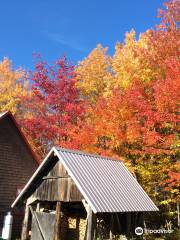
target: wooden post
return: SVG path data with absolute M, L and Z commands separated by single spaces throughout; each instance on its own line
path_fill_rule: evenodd
M 57 202 L 56 207 L 56 214 L 55 223 L 54 236 L 54 240 L 62 240 L 61 235 L 61 202 Z
M 111 215 L 110 218 L 110 234 L 109 239 L 112 240 L 113 238 L 113 226 L 114 224 L 113 213 L 109 214 Z
M 96 214 L 93 213 L 93 240 L 96 240 L 97 238 L 97 218 Z
M 126 214 L 126 235 L 129 236 L 131 229 L 131 214 L 132 213 L 128 212 Z
M 88 214 L 87 219 L 87 235 L 86 240 L 94 240 L 96 235 L 96 217 L 91 208 L 89 207 L 88 213 L 86 214 Z
M 40 210 L 40 203 L 38 202 L 36 206 L 36 212 L 39 212 Z
M 28 227 L 29 223 L 30 212 L 29 205 L 28 207 L 27 202 L 26 204 L 25 213 L 23 223 L 21 235 L 21 240 L 25 240 L 29 239 L 29 231 Z
M 118 213 L 115 213 L 115 217 L 117 224 L 119 234 L 120 232 L 121 234 L 122 230 L 121 222 L 120 222 Z

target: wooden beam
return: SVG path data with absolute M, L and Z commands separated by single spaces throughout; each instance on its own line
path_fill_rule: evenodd
M 56 179 L 54 180 L 58 179 L 62 179 L 71 178 L 68 174 L 67 176 L 45 176 L 41 179 L 46 180 L 50 180 L 48 179 L 52 180 L 50 179 Z
M 131 229 L 131 222 L 132 216 L 131 218 L 132 213 L 128 212 L 126 214 L 126 235 L 129 236 Z
M 36 206 L 36 212 L 40 212 L 40 202 L 38 202 Z
M 28 228 L 29 224 L 30 210 L 28 204 L 27 206 L 27 202 L 26 204 L 25 213 L 23 222 L 21 236 L 21 240 L 25 240 L 29 239 L 29 230 Z
M 109 239 L 112 240 L 113 240 L 113 228 L 114 224 L 113 213 L 110 213 L 110 232 Z
M 87 231 L 86 240 L 94 240 L 96 235 L 96 216 L 93 212 L 91 208 L 89 207 L 87 218 Z
M 61 235 L 61 202 L 57 202 L 56 207 L 56 214 L 55 221 L 54 236 L 54 240 L 62 240 Z
M 38 199 L 34 197 L 30 197 L 28 198 L 26 203 L 28 204 L 26 205 L 31 205 L 31 204 L 36 202 Z
M 89 210 L 89 206 L 85 199 L 83 199 L 82 202 L 87 213 L 88 215 Z
M 118 231 L 121 232 L 122 230 L 121 222 L 120 221 L 118 213 L 115 213 L 115 217 L 117 224 Z

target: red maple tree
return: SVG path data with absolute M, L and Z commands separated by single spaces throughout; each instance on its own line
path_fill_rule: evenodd
M 74 67 L 67 61 L 66 56 L 57 60 L 51 67 L 40 59 L 35 65 L 35 71 L 31 75 L 30 79 L 33 83 L 30 90 L 30 94 L 22 100 L 22 107 L 26 110 L 24 118 L 21 121 L 23 128 L 36 150 L 40 155 L 44 155 L 53 145 L 64 146 L 68 146 L 72 148 L 77 148 L 76 144 L 73 140 L 71 132 L 73 128 L 77 125 L 79 120 L 82 119 L 84 112 L 84 102 L 80 97 L 79 92 L 75 86 L 75 82 L 74 80 L 75 76 Z

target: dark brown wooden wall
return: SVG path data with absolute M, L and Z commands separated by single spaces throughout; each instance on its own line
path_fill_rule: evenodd
M 0 121 L 0 232 L 3 224 L 3 218 L 7 211 L 9 211 L 12 203 L 16 197 L 17 187 L 25 185 L 33 173 L 36 169 L 38 165 L 36 161 L 34 160 L 32 155 L 17 129 L 9 116 Z M 14 218 L 14 223 L 13 225 L 17 233 L 20 227 L 23 211 L 16 213 L 20 216 Z
M 67 172 L 62 165 L 59 160 L 56 164 L 48 174 L 49 175 L 45 176 L 43 181 L 40 185 L 36 190 L 32 196 L 37 198 L 38 200 L 45 201 L 63 201 L 67 202 L 72 201 L 81 201 L 83 198 L 81 194 L 73 181 L 70 177 Z

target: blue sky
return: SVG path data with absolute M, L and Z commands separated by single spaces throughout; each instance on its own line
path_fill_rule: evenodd
M 29 70 L 33 68 L 33 53 L 40 53 L 45 60 L 51 62 L 66 53 L 69 60 L 75 63 L 81 60 L 99 43 L 108 48 L 111 55 L 114 51 L 114 46 L 117 41 L 123 41 L 125 33 L 133 28 L 138 33 L 143 32 L 147 29 L 152 27 L 160 21 L 157 18 L 157 9 L 162 7 L 164 1 L 160 0 L 71 0 L 31 0 L 27 1 L 23 0 L 8 0 L 1 1 L 0 10 L 0 60 L 5 56 L 9 57 L 12 61 L 15 67 L 21 66 Z

